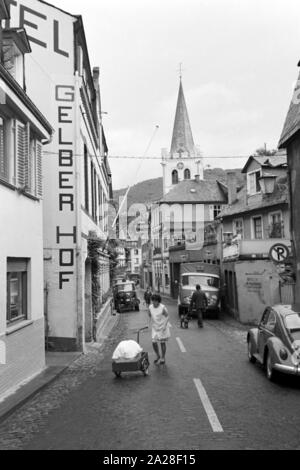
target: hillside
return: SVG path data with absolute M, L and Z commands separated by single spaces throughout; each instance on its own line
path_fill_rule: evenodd
M 131 188 L 129 193 L 128 200 L 128 207 L 135 203 L 145 203 L 154 202 L 160 200 L 163 196 L 163 180 L 161 176 L 160 178 L 152 179 L 148 180 L 138 183 Z M 245 175 L 242 174 L 240 169 L 228 170 L 224 170 L 220 168 L 213 169 L 209 169 L 205 170 L 204 175 L 204 179 L 209 179 L 218 180 L 226 185 L 227 183 L 227 173 L 233 171 L 236 173 L 237 181 L 238 186 L 243 186 L 245 183 Z M 125 188 L 114 191 L 114 200 L 119 203 L 119 197 L 124 195 L 126 191 L 126 188 Z

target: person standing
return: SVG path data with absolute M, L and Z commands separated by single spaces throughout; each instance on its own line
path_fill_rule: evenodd
M 208 301 L 205 293 L 201 290 L 201 286 L 197 284 L 196 289 L 196 291 L 194 291 L 190 304 L 190 310 L 192 311 L 193 307 L 195 306 L 196 311 L 198 320 L 198 326 L 199 328 L 203 328 L 203 315 L 206 310 L 208 305 Z
M 166 349 L 167 349 L 166 343 L 170 337 L 170 330 L 169 317 L 168 312 L 166 308 L 161 302 L 161 296 L 156 294 L 151 297 L 152 305 L 150 305 L 148 313 L 152 323 L 152 343 L 154 351 L 156 355 L 155 364 L 165 364 Z M 161 348 L 161 357 L 160 355 L 159 344 Z
M 151 287 L 147 287 L 147 289 L 145 293 L 144 294 L 144 299 L 147 307 L 149 308 L 150 304 L 151 304 L 152 292 L 150 288 Z

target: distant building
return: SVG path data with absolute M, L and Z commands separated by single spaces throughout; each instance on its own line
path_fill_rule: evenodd
M 10 20 L 6 2 L 1 0 L 0 5 L 0 180 L 0 215 L 1 221 L 0 244 L 0 400 L 28 380 L 42 371 L 45 366 L 45 332 L 44 317 L 43 274 L 43 174 L 42 164 L 43 146 L 51 140 L 52 127 L 25 92 L 26 78 L 24 63 L 25 54 L 31 54 L 31 49 L 27 34 L 22 27 L 2 30 L 2 20 Z
M 223 254 L 222 259 L 223 274 L 226 287 L 226 298 L 228 307 L 235 317 L 244 323 L 259 322 L 265 306 L 279 303 L 281 299 L 281 283 L 288 274 L 284 263 L 274 263 L 270 258 L 270 249 L 277 244 L 283 245 L 290 249 L 289 204 L 289 196 L 286 154 L 278 152 L 275 156 L 253 156 L 249 158 L 243 170 L 247 178 L 247 184 L 238 192 L 235 178 L 232 173 L 229 178 L 228 189 L 229 206 L 217 217 L 222 221 Z
M 108 203 L 112 196 L 111 175 L 108 159 L 108 150 L 103 127 L 98 68 L 91 69 L 82 17 L 71 14 L 40 0 L 11 1 L 11 26 L 27 28 L 32 48 L 32 56 L 25 61 L 32 80 L 27 85 L 27 91 L 50 121 L 56 131 L 53 139 L 46 149 L 44 159 L 44 253 L 47 324 L 47 343 L 52 349 L 67 351 L 83 350 L 85 342 L 92 341 L 94 324 L 98 314 L 98 309 L 110 286 L 109 258 L 105 250 L 105 243 L 108 233 Z M 99 242 L 98 253 L 93 255 L 100 260 L 100 268 L 95 271 L 90 252 L 91 239 L 93 244 Z
M 142 250 L 140 247 L 136 246 L 135 248 L 131 248 L 130 253 L 129 263 L 128 270 L 131 274 L 140 274 L 140 272 L 142 264 Z

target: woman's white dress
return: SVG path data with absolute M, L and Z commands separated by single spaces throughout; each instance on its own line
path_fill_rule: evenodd
M 162 303 L 156 308 L 151 304 L 149 308 L 151 316 L 152 324 L 152 342 L 163 342 L 167 341 L 170 337 L 170 329 L 169 318 L 163 315 L 164 310 L 168 311 Z

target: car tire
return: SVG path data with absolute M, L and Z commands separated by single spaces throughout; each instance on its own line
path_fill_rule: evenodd
M 265 361 L 265 365 L 266 375 L 269 381 L 274 382 L 276 378 L 276 372 L 272 367 L 271 359 L 271 355 L 267 351 Z
M 256 362 L 256 358 L 252 355 L 251 348 L 251 343 L 250 339 L 248 339 L 247 344 L 248 355 L 248 359 L 250 363 L 255 364 Z
M 140 311 L 140 307 L 138 306 L 136 306 L 135 309 L 135 311 L 139 312 Z

